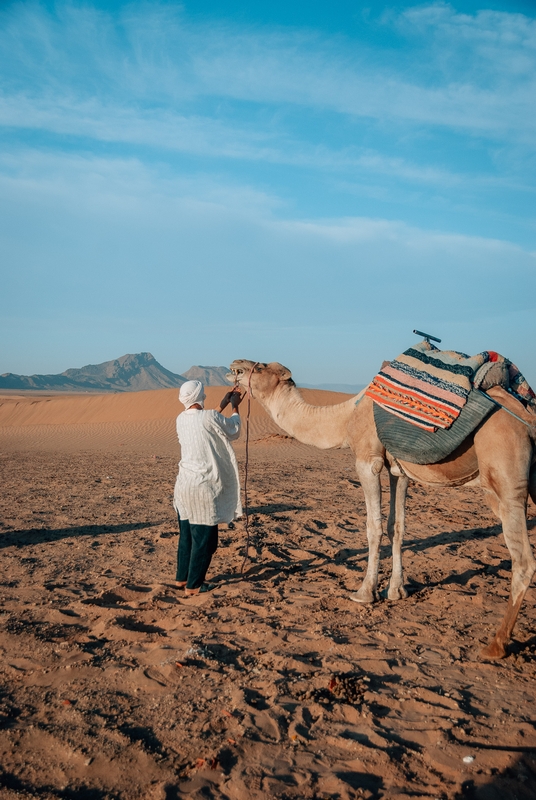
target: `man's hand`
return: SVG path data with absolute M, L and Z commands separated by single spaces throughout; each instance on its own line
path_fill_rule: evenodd
M 243 397 L 239 389 L 235 389 L 230 393 L 230 397 L 229 401 L 233 409 L 233 411 L 237 411 L 238 407 L 242 401 Z
M 233 388 L 232 390 L 226 393 L 222 400 L 218 409 L 217 410 L 221 413 L 225 409 L 227 405 L 231 404 L 233 411 L 237 410 L 238 406 L 243 399 L 239 389 Z
M 223 411 L 226 406 L 230 403 L 232 394 L 233 394 L 233 390 L 230 391 L 226 393 L 221 401 L 218 409 L 220 412 Z

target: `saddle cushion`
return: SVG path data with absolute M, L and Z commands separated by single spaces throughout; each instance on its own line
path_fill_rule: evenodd
M 450 455 L 478 426 L 488 416 L 499 408 L 494 401 L 486 395 L 478 391 L 471 391 L 468 395 L 467 400 L 456 419 L 448 429 L 439 429 L 435 431 L 426 430 L 392 413 L 379 404 L 374 403 L 374 418 L 378 437 L 387 451 L 397 459 L 420 465 L 437 463 Z

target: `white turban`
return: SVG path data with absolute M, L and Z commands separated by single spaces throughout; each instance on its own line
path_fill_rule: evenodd
M 197 380 L 186 381 L 180 388 L 179 397 L 180 402 L 185 406 L 186 410 L 193 405 L 196 404 L 203 406 L 203 402 L 205 398 L 204 388 L 202 382 Z

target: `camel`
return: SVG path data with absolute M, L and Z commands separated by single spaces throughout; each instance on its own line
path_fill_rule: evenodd
M 481 485 L 492 510 L 501 520 L 504 538 L 511 557 L 512 573 L 509 600 L 503 620 L 491 641 L 481 652 L 483 658 L 504 658 L 520 608 L 536 567 L 527 532 L 527 508 L 528 494 L 536 504 L 536 419 L 520 402 L 499 386 L 489 389 L 488 394 L 519 417 L 528 421 L 526 425 L 502 408 L 494 412 L 446 459 L 434 465 L 418 465 L 394 459 L 385 449 L 377 436 L 373 413 L 373 402 L 364 392 L 342 403 L 329 406 L 314 406 L 306 403 L 296 386 L 288 369 L 276 362 L 266 364 L 247 360 L 235 360 L 231 365 L 231 377 L 243 388 L 249 390 L 282 429 L 301 442 L 323 449 L 350 447 L 355 455 L 357 474 L 365 495 L 367 518 L 368 561 L 366 574 L 360 589 L 349 597 L 359 603 L 370 603 L 378 599 L 378 573 L 382 532 L 380 474 L 385 466 L 389 470 L 390 504 L 387 532 L 392 548 L 392 569 L 386 597 L 393 601 L 408 597 L 404 582 L 401 548 L 405 529 L 405 505 L 409 480 L 433 486 Z

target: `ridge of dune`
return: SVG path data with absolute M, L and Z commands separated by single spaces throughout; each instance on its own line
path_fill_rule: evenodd
M 45 396 L 0 396 L 0 426 L 62 425 L 95 423 L 132 422 L 173 419 L 179 414 L 182 407 L 178 401 L 178 393 L 176 389 L 157 390 L 112 394 Z M 301 389 L 305 401 L 315 405 L 330 405 L 342 402 L 351 396 L 329 391 Z M 229 387 L 206 387 L 206 408 L 215 408 Z M 255 419 L 270 419 L 260 404 L 253 400 L 251 404 L 251 417 Z

